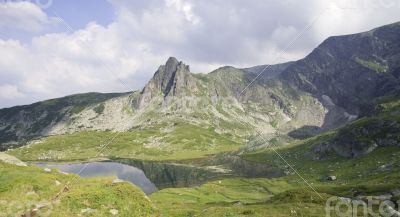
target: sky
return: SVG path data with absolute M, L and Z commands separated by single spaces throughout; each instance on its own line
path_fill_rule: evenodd
M 173 56 L 189 65 L 192 72 L 199 73 L 206 73 L 225 65 L 244 67 L 293 61 L 304 57 L 329 36 L 355 33 L 369 30 L 384 25 L 400 21 L 400 0 L 279 0 L 133 0 L 0 0 L 0 108 L 32 103 L 38 101 L 73 94 L 87 92 L 124 92 L 141 89 L 153 75 L 159 66 L 165 63 L 168 57 Z

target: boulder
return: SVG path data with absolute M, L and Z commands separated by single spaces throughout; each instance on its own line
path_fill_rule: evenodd
M 124 181 L 125 180 L 118 179 L 114 179 L 112 183 L 113 184 L 123 183 Z
M 81 213 L 89 213 L 95 211 L 94 209 L 90 208 L 84 208 L 86 209 L 81 209 Z
M 116 209 L 110 209 L 110 214 L 114 216 L 117 215 L 118 215 L 119 211 Z
M 395 210 L 393 207 L 389 206 L 386 206 L 384 207 L 385 213 L 386 211 L 389 215 L 386 216 L 396 217 L 400 217 L 400 212 Z
M 396 190 L 392 190 L 391 193 L 393 197 L 400 197 L 400 189 L 394 189 Z
M 326 177 L 326 180 L 329 181 L 333 181 L 337 180 L 337 177 L 335 176 L 330 176 Z

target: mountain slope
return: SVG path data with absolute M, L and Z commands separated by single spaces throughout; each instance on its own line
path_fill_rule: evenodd
M 30 148 L 41 147 L 38 152 L 50 149 L 49 145 L 69 135 L 82 139 L 82 147 L 95 147 L 107 141 L 107 137 L 97 136 L 103 132 L 123 132 L 126 137 L 118 147 L 124 147 L 127 156 L 132 157 L 142 153 L 160 153 L 168 159 L 179 151 L 208 154 L 226 150 L 237 150 L 240 145 L 247 145 L 243 150 L 248 151 L 275 144 L 283 144 L 295 138 L 302 138 L 340 127 L 356 119 L 374 112 L 374 100 L 379 97 L 392 95 L 400 92 L 399 72 L 400 44 L 400 22 L 363 33 L 329 38 L 302 60 L 267 67 L 263 66 L 241 69 L 228 66 L 220 68 L 208 74 L 193 74 L 187 65 L 172 57 L 168 59 L 165 65 L 161 65 L 141 92 L 107 95 L 98 94 L 73 96 L 62 99 L 46 101 L 28 106 L 0 109 L 0 141 L 4 150 L 16 145 L 31 144 Z M 262 133 L 265 139 L 247 143 L 258 131 Z M 265 68 L 265 72 L 252 83 L 258 72 Z M 189 130 L 200 133 L 193 138 Z M 148 132 L 147 136 L 141 136 L 141 131 Z M 202 155 L 194 154 L 197 158 Z
M 320 98 L 324 95 L 329 96 L 332 102 L 337 105 L 346 109 L 349 114 L 358 115 L 362 115 L 364 108 L 369 105 L 370 101 L 375 98 L 400 92 L 400 23 L 396 23 L 358 34 L 331 37 L 326 40 L 305 58 L 291 65 L 282 73 L 281 78 L 288 81 L 300 89 L 310 93 Z
M 16 144 L 17 140 L 19 142 L 46 135 L 52 134 L 59 124 L 72 121 L 76 115 L 80 113 L 87 108 L 91 108 L 99 113 L 103 111 L 102 106 L 108 100 L 120 97 L 126 97 L 127 94 L 121 93 L 106 94 L 94 93 L 88 93 L 86 94 L 79 94 L 56 99 L 53 99 L 24 106 L 19 106 L 10 108 L 0 109 L 0 144 L 7 146 Z M 6 145 L 11 142 L 15 142 L 8 145 Z

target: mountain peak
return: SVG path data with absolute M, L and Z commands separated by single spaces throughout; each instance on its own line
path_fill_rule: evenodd
M 166 63 L 166 66 L 175 66 L 179 65 L 180 61 L 179 61 L 174 57 L 169 57 Z
M 189 85 L 194 84 L 191 81 L 191 76 L 189 66 L 185 65 L 183 62 L 179 61 L 174 57 L 169 57 L 165 65 L 161 65 L 152 78 L 145 87 L 142 92 L 140 101 L 139 102 L 139 107 L 142 107 L 149 102 L 153 98 L 157 96 L 161 95 L 165 98 L 168 96 L 180 96 L 184 94 L 184 89 Z
M 161 66 L 157 72 L 155 74 L 154 78 L 159 84 L 162 92 L 166 95 L 168 94 L 171 88 L 171 85 L 176 76 L 179 67 L 185 64 L 182 64 L 184 63 L 178 61 L 175 57 L 169 57 L 165 65 Z

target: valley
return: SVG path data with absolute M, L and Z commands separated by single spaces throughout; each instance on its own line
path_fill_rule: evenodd
M 158 68 L 153 77 L 141 91 L 109 94 L 89 93 L 48 100 L 30 105 L 0 109 L 0 149 L 5 152 L 0 156 L 0 216 L 17 213 L 21 216 L 36 209 L 40 216 L 108 216 L 286 216 L 325 216 L 327 203 L 334 197 L 331 205 L 364 201 L 370 196 L 393 202 L 395 209 L 399 208 L 400 193 L 400 23 L 395 23 L 366 32 L 350 35 L 330 37 L 305 58 L 294 62 L 242 69 L 226 66 L 206 74 L 191 73 L 189 66 L 173 57 Z M 371 211 L 379 212 L 379 204 L 374 204 Z M 394 211 L 391 216 L 400 216 Z

